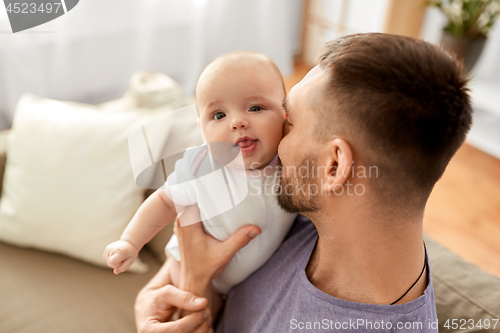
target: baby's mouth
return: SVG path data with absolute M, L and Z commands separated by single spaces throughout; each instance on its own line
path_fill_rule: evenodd
M 256 140 L 250 139 L 245 139 L 247 140 L 243 140 L 238 142 L 238 146 L 241 148 L 247 148 L 253 145 Z
M 236 145 L 240 148 L 241 152 L 245 154 L 251 153 L 255 148 L 258 140 L 248 137 L 241 137 L 243 138 L 239 138 L 236 142 Z

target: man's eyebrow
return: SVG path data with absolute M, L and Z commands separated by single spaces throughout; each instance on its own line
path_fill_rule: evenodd
M 282 107 L 285 111 L 286 112 L 288 113 L 287 106 L 286 107 L 286 102 L 287 98 L 285 97 L 283 100 Z

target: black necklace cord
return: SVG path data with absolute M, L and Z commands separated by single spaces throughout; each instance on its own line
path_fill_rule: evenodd
M 425 241 L 424 243 L 424 248 L 425 252 L 424 261 L 424 265 L 422 270 L 419 276 L 415 282 L 412 285 L 402 296 L 392 303 L 389 305 L 393 305 L 399 301 L 405 296 L 406 296 L 411 289 L 415 286 L 422 276 L 424 272 L 427 267 L 427 252 L 425 244 Z

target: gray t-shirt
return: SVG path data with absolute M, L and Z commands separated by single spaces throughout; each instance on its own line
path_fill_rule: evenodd
M 289 233 L 280 247 L 266 263 L 243 282 L 232 289 L 229 294 L 222 314 L 216 326 L 216 333 L 227 333 L 300 332 L 328 332 L 332 331 L 349 332 L 438 332 L 436 311 L 433 288 L 430 276 L 430 269 L 427 270 L 428 285 L 423 295 L 408 303 L 397 305 L 381 305 L 357 303 L 337 298 L 322 292 L 310 283 L 305 273 L 305 269 L 318 237 L 315 226 L 306 218 L 299 215 Z

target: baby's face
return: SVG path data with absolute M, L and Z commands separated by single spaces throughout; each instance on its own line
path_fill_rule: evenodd
M 271 66 L 249 61 L 244 61 L 236 64 L 221 66 L 206 71 L 200 78 L 197 88 L 197 105 L 200 117 L 200 127 L 207 142 L 230 142 L 239 147 L 243 155 L 246 169 L 259 169 L 268 165 L 276 155 L 279 143 L 282 138 L 282 128 L 285 117 L 282 104 L 285 94 L 281 79 Z

